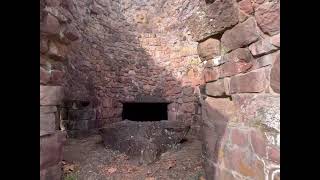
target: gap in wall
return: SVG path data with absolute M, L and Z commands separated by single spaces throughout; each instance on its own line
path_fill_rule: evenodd
M 139 102 L 135 103 L 136 102 L 129 102 L 131 103 L 125 102 L 127 103 L 123 103 L 123 107 L 122 118 L 124 121 L 125 119 L 133 121 L 153 121 L 168 120 L 168 108 L 167 108 L 169 103 L 143 103 Z

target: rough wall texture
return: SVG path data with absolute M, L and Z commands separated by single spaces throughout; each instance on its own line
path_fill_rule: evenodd
M 199 42 L 198 53 L 201 59 L 205 63 L 202 78 L 205 83 L 202 87 L 202 126 L 203 154 L 205 161 L 204 167 L 206 171 L 207 179 L 280 179 L 280 22 L 280 1 L 259 0 L 254 1 L 248 0 L 237 1 L 229 0 L 218 0 L 202 2 L 199 9 L 190 18 L 188 22 L 193 38 Z M 220 9 L 228 14 L 219 13 Z
M 65 71 L 65 63 L 67 60 L 67 55 L 71 42 L 78 39 L 77 33 L 73 31 L 69 21 L 62 16 L 59 11 L 64 10 L 60 0 L 40 0 L 40 179 L 60 180 L 62 173 L 61 169 L 62 151 L 63 143 L 65 139 L 66 135 L 64 132 L 59 131 L 59 115 L 58 110 L 63 101 L 64 95 L 64 91 L 62 85 L 63 76 Z
M 195 87 L 200 84 L 200 73 L 202 64 L 197 54 L 197 42 L 193 41 L 185 24 L 186 20 L 196 8 L 199 2 L 187 0 L 161 1 L 112 1 L 108 0 L 86 1 L 76 1 L 68 0 L 68 9 L 74 20 L 74 25 L 81 35 L 80 40 L 72 44 L 67 66 L 67 73 L 64 79 L 65 95 L 70 100 L 76 100 L 87 101 L 91 103 L 91 110 L 95 112 L 95 119 L 79 123 L 69 119 L 64 122 L 65 126 L 72 129 L 71 134 L 76 134 L 84 130 L 88 130 L 100 127 L 105 123 L 121 121 L 122 101 L 145 101 L 149 98 L 160 98 L 171 103 L 168 108 L 170 118 L 184 121 L 189 124 L 197 124 L 192 122 L 198 121 L 199 117 L 197 98 L 194 94 Z

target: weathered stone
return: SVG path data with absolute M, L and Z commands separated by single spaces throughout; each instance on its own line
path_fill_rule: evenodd
M 267 148 L 268 159 L 274 162 L 279 163 L 280 163 L 280 148 L 275 146 L 269 146 L 271 147 Z
M 227 180 L 237 180 L 237 179 L 232 173 L 227 171 L 228 170 L 224 170 L 218 167 L 215 167 L 215 173 L 214 177 L 216 178 L 212 179 L 212 180 L 216 179 Z M 207 180 L 211 180 L 211 177 L 209 178 L 207 178 Z
M 220 77 L 227 77 L 237 75 L 237 74 L 246 72 L 252 67 L 252 63 L 248 63 L 243 61 L 238 61 L 240 62 L 227 62 L 221 65 L 220 68 Z
M 57 105 L 61 104 L 61 103 L 63 96 L 63 88 L 60 86 L 44 86 L 40 85 L 40 105 Z
M 252 5 L 252 4 L 251 0 L 243 0 L 238 3 L 239 5 L 239 9 L 244 12 L 248 14 L 250 14 L 254 12 Z
M 239 48 L 234 50 L 229 53 L 228 53 L 223 56 L 223 62 L 240 62 L 238 61 L 251 62 L 253 59 L 253 57 L 248 48 Z
M 264 163 L 253 155 L 252 152 L 248 152 L 248 151 L 237 148 L 230 150 L 225 150 L 225 154 L 224 158 L 225 162 L 225 166 L 227 169 L 231 169 L 237 172 L 243 176 L 250 177 L 254 179 L 265 179 L 264 167 Z
M 280 93 L 280 53 L 279 53 L 276 60 L 275 61 L 273 65 L 271 70 L 270 81 L 270 85 L 274 92 L 279 93 Z
M 258 41 L 254 43 L 252 43 L 249 47 L 249 48 L 251 52 L 254 56 L 259 55 L 265 54 L 270 52 L 276 50 L 277 48 L 271 44 L 270 39 L 263 39 Z
M 45 53 L 47 52 L 49 48 L 48 47 L 48 40 L 44 38 L 40 38 L 40 52 L 44 54 Z
M 252 130 L 250 134 L 252 147 L 254 152 L 261 157 L 266 157 L 266 141 L 261 131 L 259 130 Z
M 204 41 L 199 43 L 197 48 L 198 52 L 199 55 L 202 61 L 209 60 L 214 58 L 218 56 L 220 56 L 220 41 L 216 39 L 210 38 Z
M 103 101 L 103 107 L 108 107 L 108 108 L 112 107 L 113 103 L 112 99 L 110 98 L 105 98 Z
M 236 3 L 232 0 L 227 0 L 225 1 L 216 1 L 210 4 L 206 5 L 202 5 L 198 11 L 196 12 L 188 19 L 187 24 L 195 41 L 199 41 L 205 39 L 205 38 L 222 32 L 226 29 L 238 23 L 238 9 Z
M 219 79 L 220 75 L 219 70 L 219 68 L 215 67 L 211 68 L 205 68 L 203 71 L 203 78 L 205 82 L 209 82 L 214 81 L 218 79 Z
M 219 79 L 219 80 L 212 82 L 206 84 L 206 94 L 210 96 L 222 96 L 226 94 L 225 86 L 224 85 L 224 81 L 223 79 Z
M 265 69 L 261 69 L 253 71 L 247 73 L 231 77 L 230 82 L 230 92 L 231 94 L 236 93 L 240 93 L 257 92 L 261 92 L 265 90 L 267 83 L 266 75 L 265 73 Z
M 228 30 L 222 35 L 221 42 L 221 47 L 223 52 L 228 52 L 234 49 L 240 48 L 250 44 L 250 43 L 254 42 L 258 40 L 259 36 L 257 32 L 257 26 L 253 16 L 242 23 L 239 24 L 230 30 Z
M 240 10 L 239 11 L 239 22 L 241 23 L 248 19 L 250 16 L 244 12 Z
M 111 124 L 101 129 L 100 132 L 105 146 L 125 153 L 130 156 L 138 156 L 142 157 L 142 162 L 147 164 L 151 163 L 157 159 L 160 155 L 174 145 L 180 142 L 185 136 L 189 130 L 190 127 L 185 125 L 181 122 L 177 121 L 167 121 L 145 122 L 135 122 L 127 120 Z
M 78 40 L 80 35 L 79 34 L 79 33 L 75 27 L 69 25 L 63 33 L 66 38 L 71 41 L 75 41 Z
M 193 95 L 194 89 L 193 87 L 184 87 L 182 90 L 182 91 L 185 96 L 189 96 Z
M 194 103 L 183 103 L 181 107 L 182 111 L 189 113 L 194 113 L 195 111 L 195 107 Z
M 50 35 L 57 35 L 59 32 L 60 27 L 60 23 L 59 23 L 58 19 L 50 14 L 47 14 L 45 17 L 43 22 L 40 28 L 41 32 L 48 33 Z
M 255 12 L 255 16 L 257 23 L 263 32 L 268 34 L 269 35 L 274 35 L 279 33 L 280 31 L 280 2 L 278 1 L 270 1 L 272 2 L 267 1 L 266 2 L 258 7 Z
M 50 83 L 56 85 L 61 85 L 62 83 L 63 78 L 64 76 L 64 72 L 62 71 L 56 70 L 52 70 L 51 73 Z
M 57 112 L 57 107 L 55 106 L 40 106 L 40 113 L 52 113 Z
M 47 6 L 53 6 L 51 7 L 59 6 L 61 4 L 61 0 L 47 0 L 45 1 Z
M 262 67 L 273 65 L 280 53 L 280 51 L 276 51 L 276 52 L 262 56 L 252 61 L 253 66 L 252 67 L 251 69 L 253 70 L 258 69 Z
M 47 84 L 50 80 L 50 72 L 49 72 L 43 68 L 41 66 L 40 68 L 40 84 Z
M 280 48 L 280 33 L 271 37 L 271 43 L 275 46 Z
M 231 139 L 232 143 L 238 145 L 240 147 L 247 147 L 249 144 L 248 136 L 247 132 L 239 129 L 234 129 L 236 128 L 232 129 L 231 134 Z
M 51 134 L 55 132 L 56 128 L 56 117 L 54 113 L 46 113 L 40 112 L 40 134 L 42 135 L 47 134 Z
M 40 138 L 40 170 L 44 169 L 48 167 L 53 166 L 59 163 L 62 159 L 62 146 L 65 141 L 66 136 L 65 132 L 59 132 L 59 131 L 54 134 L 49 135 L 41 137 Z
M 40 170 L 40 180 L 61 180 L 62 176 L 62 165 L 63 164 L 59 163 L 58 164 L 48 167 L 44 169 Z
M 56 43 L 54 42 L 50 42 L 49 45 L 49 49 L 48 53 L 49 57 L 55 60 L 60 61 L 66 60 L 67 48 L 65 45 Z

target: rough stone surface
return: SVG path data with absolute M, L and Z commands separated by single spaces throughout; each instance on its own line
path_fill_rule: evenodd
M 51 134 L 55 132 L 56 128 L 56 118 L 54 113 L 48 113 L 40 112 L 40 135 L 49 134 Z
M 265 69 L 261 69 L 253 71 L 247 73 L 235 76 L 233 76 L 230 80 L 230 92 L 231 94 L 238 93 L 260 92 L 264 91 L 266 87 L 267 83 L 266 75 L 265 73 Z
M 60 86 L 44 86 L 40 85 L 40 105 L 58 105 L 62 103 L 63 93 L 63 88 Z
M 48 14 L 44 19 L 43 24 L 42 22 L 42 26 L 40 26 L 40 30 L 45 33 L 47 33 L 51 35 L 55 35 L 59 33 L 60 25 L 60 24 L 57 18 L 53 16 L 50 14 Z
M 230 30 L 227 30 L 222 36 L 221 41 L 222 51 L 224 52 L 228 52 L 234 49 L 240 48 L 250 44 L 251 43 L 256 41 L 259 37 L 256 29 L 257 27 L 255 20 L 251 17 L 242 23 L 239 24 Z
M 278 49 L 274 46 L 273 46 L 269 39 L 263 39 L 261 40 L 260 40 L 250 45 L 249 48 L 251 52 L 254 56 L 259 55 L 265 54 L 275 50 Z
M 220 73 L 219 68 L 215 67 L 211 67 L 213 68 L 205 68 L 203 71 L 203 78 L 205 82 L 211 82 L 216 80 L 219 79 Z
M 246 72 L 252 67 L 252 63 L 248 62 L 240 61 L 238 62 L 227 62 L 222 65 L 221 64 L 220 71 L 220 77 L 227 77 L 237 75 L 237 74 Z
M 226 92 L 224 84 L 224 80 L 222 79 L 212 82 L 210 82 L 206 84 L 206 94 L 210 96 L 222 96 L 226 94 Z
M 273 65 L 271 70 L 270 85 L 274 92 L 279 93 L 280 93 L 280 53 L 279 53 L 276 60 L 275 61 Z
M 198 41 L 210 36 L 223 32 L 225 29 L 234 25 L 238 22 L 238 8 L 233 0 L 227 0 L 223 1 L 214 1 L 213 3 L 201 6 L 199 10 L 194 13 L 190 18 L 187 24 L 195 41 Z
M 254 152 L 260 156 L 262 157 L 266 157 L 266 143 L 265 138 L 261 132 L 259 131 L 252 131 L 250 134 L 252 147 Z
M 247 14 L 251 14 L 255 11 L 254 10 L 252 6 L 252 1 L 250 0 L 243 0 L 238 3 L 239 5 L 240 10 L 246 13 Z
M 268 34 L 269 35 L 274 35 L 279 33 L 280 31 L 280 1 L 266 1 L 266 2 L 258 7 L 255 12 L 255 16 L 257 23 L 263 32 Z
M 40 170 L 40 180 L 61 180 L 62 174 L 62 170 L 61 172 L 62 167 L 61 163 L 58 163 L 58 164 L 51 166 L 45 169 Z
M 280 33 L 271 37 L 271 43 L 275 46 L 280 48 Z
M 44 68 L 40 67 L 40 84 L 47 84 L 50 80 L 50 73 L 46 70 Z
M 142 158 L 142 162 L 147 164 L 154 162 L 158 158 L 160 154 L 164 152 L 169 148 L 180 142 L 185 136 L 189 130 L 190 127 L 185 125 L 178 121 L 168 121 L 146 122 L 135 122 L 126 120 L 120 122 L 114 123 L 103 128 L 100 132 L 104 142 L 105 146 L 119 151 L 124 152 L 128 155 L 133 156 L 137 156 Z
M 218 56 L 220 56 L 220 41 L 216 39 L 210 38 L 204 41 L 199 43 L 197 48 L 198 52 L 198 53 L 200 57 L 203 61 L 205 60 L 209 60 L 214 58 Z
M 223 62 L 236 62 L 240 61 L 249 62 L 253 60 L 253 57 L 248 48 L 239 48 L 234 50 L 229 53 L 228 53 L 223 56 Z

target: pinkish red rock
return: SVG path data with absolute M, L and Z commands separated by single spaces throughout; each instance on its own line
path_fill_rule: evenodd
M 189 96 L 193 95 L 194 89 L 195 88 L 188 86 L 190 87 L 183 87 L 182 91 L 184 95 Z
M 42 55 L 40 55 L 40 65 L 45 65 L 46 63 L 46 57 Z
M 246 14 L 250 14 L 254 12 L 252 5 L 252 4 L 251 0 L 243 0 L 238 3 L 239 5 L 240 10 L 246 13 Z
M 187 25 L 191 32 L 192 37 L 196 41 L 200 41 L 210 36 L 218 34 L 222 32 L 226 29 L 238 23 L 238 8 L 236 2 L 232 0 L 227 0 L 223 1 L 215 1 L 209 4 L 200 4 L 199 11 L 194 12 L 187 21 Z
M 51 72 L 51 76 L 50 83 L 54 85 L 61 85 L 64 75 L 64 72 L 62 71 L 56 70 L 52 70 Z
M 111 108 L 112 106 L 113 105 L 112 100 L 111 98 L 105 98 L 103 101 L 103 107 Z
M 211 82 L 216 80 L 219 79 L 219 68 L 217 67 L 214 67 L 210 68 L 205 68 L 203 71 L 203 78 L 205 82 Z
M 40 67 L 40 84 L 47 84 L 50 80 L 50 72 L 49 72 L 42 67 Z
M 238 61 L 240 62 L 227 62 L 221 65 L 220 68 L 220 77 L 227 77 L 236 75 L 240 73 L 243 73 L 247 71 L 252 67 L 252 63 L 249 62 L 249 63 L 242 61 Z
M 228 53 L 223 56 L 223 60 L 221 61 L 226 62 L 240 62 L 238 61 L 247 62 L 251 62 L 253 59 L 253 57 L 248 48 L 239 48 L 234 50 L 229 53 Z
M 48 40 L 44 38 L 41 38 L 40 41 L 40 52 L 43 54 L 47 52 L 49 48 L 48 47 Z
M 252 130 L 250 134 L 251 140 L 251 144 L 253 148 L 253 150 L 258 156 L 262 157 L 266 157 L 266 140 L 264 136 L 260 130 Z
M 41 136 L 47 134 L 51 134 L 55 132 L 56 128 L 56 118 L 54 113 L 46 113 L 40 112 L 40 134 Z
M 62 0 L 46 0 L 46 5 L 48 6 L 55 7 L 60 5 L 61 1 Z
M 271 37 L 271 43 L 275 46 L 280 48 L 280 33 Z
M 280 52 L 277 56 L 277 57 L 272 67 L 270 77 L 270 85 L 274 92 L 279 93 L 280 93 Z
M 40 85 L 40 105 L 60 105 L 62 103 L 63 95 L 63 88 L 60 86 L 44 86 Z
M 280 148 L 275 146 L 270 146 L 267 150 L 268 155 L 268 159 L 274 162 L 279 163 L 280 163 Z
M 40 170 L 46 169 L 48 167 L 56 165 L 62 160 L 62 146 L 65 141 L 66 135 L 64 132 L 58 131 L 54 134 L 40 137 Z
M 251 70 L 255 70 L 260 68 L 263 67 L 272 65 L 276 60 L 280 52 L 281 51 L 276 51 L 276 52 L 265 55 L 258 58 L 254 60 L 253 60 L 252 64 L 253 62 L 253 68 L 252 66 Z
M 43 32 L 51 35 L 55 35 L 59 34 L 60 24 L 57 18 L 51 15 L 52 14 L 47 14 L 44 19 L 43 23 L 42 23 L 40 28 L 41 32 Z
M 267 85 L 267 80 L 265 72 L 265 69 L 261 69 L 253 71 L 247 73 L 231 77 L 230 82 L 230 92 L 231 94 L 238 93 L 260 92 L 264 91 Z
M 219 79 L 219 80 L 212 82 L 207 83 L 206 86 L 206 94 L 210 96 L 221 96 L 226 95 L 226 89 L 225 91 L 224 81 L 223 79 Z
M 252 43 L 249 47 L 249 48 L 251 52 L 254 56 L 259 55 L 266 54 L 277 49 L 276 47 L 271 44 L 270 39 L 263 39 L 258 41 L 254 43 Z
M 181 109 L 185 112 L 194 113 L 195 111 L 195 107 L 194 103 L 183 103 L 181 107 Z
M 255 12 L 255 16 L 257 23 L 263 32 L 269 35 L 274 35 L 279 33 L 280 31 L 280 1 L 270 1 L 272 2 L 267 1 L 266 2 L 258 7 Z
M 79 34 L 76 28 L 72 26 L 69 25 L 65 31 L 63 32 L 65 33 L 63 33 L 65 37 L 71 41 L 73 41 L 78 40 L 80 35 Z
M 210 38 L 204 41 L 199 43 L 197 48 L 198 52 L 199 55 L 202 61 L 209 60 L 214 58 L 218 56 L 220 56 L 220 41 L 217 39 Z
M 58 61 L 62 61 L 66 60 L 66 55 L 68 50 L 66 45 L 55 42 L 51 42 L 50 41 L 49 46 L 48 56 L 53 59 Z
M 248 19 L 249 17 L 249 15 L 244 12 L 240 10 L 239 11 L 239 22 L 241 23 Z
M 236 49 L 250 44 L 251 43 L 256 41 L 259 37 L 258 33 L 257 32 L 257 26 L 255 21 L 253 17 L 251 17 L 245 21 L 244 22 L 237 25 L 231 29 L 226 31 L 222 36 L 221 41 L 222 51 L 224 52 L 228 52 L 234 49 Z
M 231 139 L 232 143 L 238 145 L 240 147 L 247 147 L 249 143 L 248 139 L 248 135 L 245 131 L 233 128 L 231 132 Z

